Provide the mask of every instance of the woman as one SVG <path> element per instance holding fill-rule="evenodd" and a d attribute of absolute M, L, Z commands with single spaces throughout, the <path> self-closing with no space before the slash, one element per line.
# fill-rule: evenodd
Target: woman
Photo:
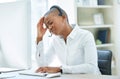
<path fill-rule="evenodd" d="M 58 6 L 52 6 L 48 12 L 42 17 L 38 23 L 37 28 L 37 53 L 36 55 L 37 61 L 40 67 L 35 71 L 38 72 L 43 72 L 54 73 L 58 72 L 67 73 L 77 73 L 94 74 L 100 74 L 98 67 L 97 59 L 97 52 L 96 47 L 92 33 L 86 30 L 81 29 L 77 26 L 73 26 L 69 24 L 68 18 L 66 12 Z M 48 48 L 45 48 L 43 43 L 44 39 L 45 38 L 43 38 L 47 30 L 48 29 L 51 34 L 51 38 L 50 36 L 51 41 Z M 56 54 L 59 59 L 61 63 L 61 66 L 57 67 L 51 67 L 47 65 L 52 61 L 52 59 L 55 54 Z M 44 23 L 47 28 L 44 28 L 44 26 L 43 28 Z"/>

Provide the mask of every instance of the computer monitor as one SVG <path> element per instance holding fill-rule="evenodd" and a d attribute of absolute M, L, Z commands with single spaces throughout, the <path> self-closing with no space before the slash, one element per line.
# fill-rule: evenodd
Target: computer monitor
<path fill-rule="evenodd" d="M 22 0 L 22 1 L 11 2 L 7 3 L 0 3 L 0 66 L 2 67 L 6 67 L 23 68 L 30 68 L 31 66 L 31 17 L 30 6 L 26 0 Z"/>

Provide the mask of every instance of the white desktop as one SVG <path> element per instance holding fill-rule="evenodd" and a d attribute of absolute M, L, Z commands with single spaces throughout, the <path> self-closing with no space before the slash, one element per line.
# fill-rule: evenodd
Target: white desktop
<path fill-rule="evenodd" d="M 30 68 L 31 66 L 31 28 L 30 30 L 31 26 L 30 27 L 31 23 L 31 19 L 30 10 L 27 2 L 25 1 L 15 1 L 17 2 L 0 3 L 0 67 L 6 67 L 19 68 L 23 69 L 26 68 Z"/>

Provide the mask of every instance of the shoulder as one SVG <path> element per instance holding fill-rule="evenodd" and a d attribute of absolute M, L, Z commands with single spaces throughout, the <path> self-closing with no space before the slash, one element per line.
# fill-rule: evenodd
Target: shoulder
<path fill-rule="evenodd" d="M 89 31 L 85 29 L 80 28 L 79 26 L 75 26 L 75 30 L 76 29 L 78 33 L 77 34 L 81 36 L 82 35 L 86 37 L 87 36 L 93 36 L 93 34 Z"/>

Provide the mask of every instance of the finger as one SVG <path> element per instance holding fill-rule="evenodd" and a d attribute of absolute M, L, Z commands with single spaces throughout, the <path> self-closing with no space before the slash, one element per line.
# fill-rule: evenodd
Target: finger
<path fill-rule="evenodd" d="M 40 18 L 39 22 L 37 23 L 44 23 L 44 17 Z"/>
<path fill-rule="evenodd" d="M 39 72 L 43 69 L 40 68 L 42 67 L 38 68 L 35 72 Z"/>
<path fill-rule="evenodd" d="M 39 21 L 37 26 L 39 27 L 39 26 L 43 25 L 44 21 L 44 17 L 42 17 Z"/>
<path fill-rule="evenodd" d="M 43 69 L 44 70 L 39 71 L 42 73 L 46 73 L 47 71 Z"/>
<path fill-rule="evenodd" d="M 43 23 L 42 25 L 38 25 L 37 30 L 37 32 L 44 32 L 42 33 L 46 32 L 47 29 L 46 26 L 45 27 Z"/>
<path fill-rule="evenodd" d="M 37 72 L 35 73 L 39 72 L 39 67 L 35 72 Z"/>

